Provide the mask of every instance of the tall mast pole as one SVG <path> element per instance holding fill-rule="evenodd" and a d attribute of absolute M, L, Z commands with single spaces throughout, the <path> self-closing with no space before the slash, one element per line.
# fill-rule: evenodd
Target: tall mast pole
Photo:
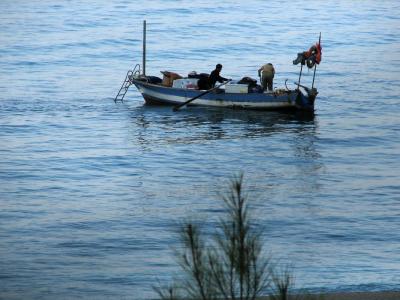
<path fill-rule="evenodd" d="M 146 20 L 144 20 L 143 23 L 143 48 L 142 65 L 142 72 L 143 76 L 146 76 Z"/>

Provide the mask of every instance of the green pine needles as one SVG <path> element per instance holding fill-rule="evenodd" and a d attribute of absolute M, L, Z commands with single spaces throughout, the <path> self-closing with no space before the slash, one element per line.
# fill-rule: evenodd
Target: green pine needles
<path fill-rule="evenodd" d="M 248 198 L 243 194 L 243 174 L 231 179 L 229 192 L 222 197 L 225 210 L 225 217 L 221 219 L 218 228 L 210 241 L 206 240 L 205 235 L 197 223 L 188 221 L 180 226 L 180 239 L 183 246 L 176 253 L 180 265 L 184 273 L 170 286 L 153 288 L 163 300 L 180 300 L 184 299 L 201 300 L 220 300 L 224 299 L 237 300 L 323 300 L 325 296 L 316 294 L 309 294 L 305 291 L 292 294 L 292 289 L 294 285 L 293 269 L 287 265 L 278 269 L 263 252 L 261 237 L 261 230 L 252 223 L 252 216 Z"/>
<path fill-rule="evenodd" d="M 220 220 L 220 225 L 210 242 L 206 241 L 199 226 L 193 222 L 185 222 L 180 229 L 180 235 L 183 249 L 177 252 L 177 256 L 184 275 L 171 286 L 154 288 L 162 299 L 177 300 L 185 299 L 208 300 L 234 299 L 241 300 L 254 300 L 267 290 L 271 288 L 277 292 L 275 299 L 288 299 L 288 291 L 292 281 L 291 273 L 285 273 L 282 278 L 273 273 L 270 258 L 264 255 L 261 239 L 261 232 L 251 223 L 252 217 L 248 199 L 243 195 L 243 174 L 231 179 L 230 191 L 223 198 L 223 202 L 226 213 L 226 217 Z"/>

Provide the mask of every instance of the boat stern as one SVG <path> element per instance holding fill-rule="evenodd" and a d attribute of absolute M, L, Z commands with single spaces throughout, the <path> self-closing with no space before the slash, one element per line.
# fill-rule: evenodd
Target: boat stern
<path fill-rule="evenodd" d="M 300 110 L 309 111 L 314 111 L 314 105 L 318 92 L 316 88 L 307 89 L 309 88 L 303 90 L 299 89 L 295 90 L 297 91 L 296 101 L 296 105 Z"/>

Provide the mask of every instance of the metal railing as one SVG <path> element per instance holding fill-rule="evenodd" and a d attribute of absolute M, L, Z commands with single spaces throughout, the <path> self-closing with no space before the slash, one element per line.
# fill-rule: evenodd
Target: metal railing
<path fill-rule="evenodd" d="M 141 74 L 141 69 L 140 64 L 136 64 L 133 70 L 128 70 L 124 81 L 121 86 L 120 90 L 118 91 L 117 95 L 114 100 L 115 103 L 119 101 L 123 102 L 123 100 L 129 88 L 133 83 L 133 81 L 132 81 L 135 77 L 139 77 Z"/>

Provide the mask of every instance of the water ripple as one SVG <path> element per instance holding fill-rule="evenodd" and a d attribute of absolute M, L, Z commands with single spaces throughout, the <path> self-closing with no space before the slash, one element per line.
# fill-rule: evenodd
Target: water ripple
<path fill-rule="evenodd" d="M 290 1 L 259 1 L 216 3 L 212 1 L 134 1 L 103 1 L 51 4 L 45 1 L 0 2 L 1 19 L 0 131 L 0 298 L 31 298 L 35 299 L 76 298 L 95 299 L 124 298 L 147 299 L 156 297 L 151 287 L 158 281 L 168 282 L 178 269 L 173 259 L 173 251 L 178 239 L 176 229 L 182 219 L 194 215 L 210 234 L 223 211 L 218 200 L 230 177 L 240 171 L 245 171 L 246 186 L 257 210 L 257 224 L 266 228 L 262 236 L 268 249 L 280 260 L 294 262 L 298 287 L 336 291 L 378 291 L 397 287 L 400 236 L 398 232 L 399 202 L 399 81 L 400 53 L 398 27 L 400 6 L 396 1 L 376 2 L 301 1 L 295 4 Z M 184 74 L 191 71 L 210 72 L 217 63 L 223 63 L 223 76 L 239 79 L 244 76 L 257 77 L 257 70 L 264 62 L 273 62 L 276 68 L 275 87 L 283 87 L 286 79 L 292 88 L 300 67 L 291 64 L 298 52 L 307 50 L 322 31 L 323 54 L 315 83 L 319 91 L 315 116 L 198 108 L 189 108 L 174 114 L 169 107 L 146 106 L 136 89 L 129 90 L 124 103 L 114 104 L 113 99 L 128 68 L 141 62 L 142 19 L 147 19 L 148 73 L 159 76 L 162 69 Z M 305 70 L 301 80 L 310 85 L 313 72 Z"/>

